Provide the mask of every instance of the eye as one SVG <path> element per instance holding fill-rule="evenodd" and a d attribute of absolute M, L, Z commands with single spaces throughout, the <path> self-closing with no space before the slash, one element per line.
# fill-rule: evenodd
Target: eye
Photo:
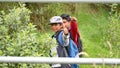
<path fill-rule="evenodd" d="M 56 26 L 59 24 L 54 24 Z"/>
<path fill-rule="evenodd" d="M 65 23 L 67 22 L 62 22 Z"/>

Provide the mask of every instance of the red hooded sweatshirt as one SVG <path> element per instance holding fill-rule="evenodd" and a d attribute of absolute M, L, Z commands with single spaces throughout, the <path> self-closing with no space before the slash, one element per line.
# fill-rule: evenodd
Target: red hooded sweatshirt
<path fill-rule="evenodd" d="M 70 33 L 72 34 L 72 38 L 75 43 L 77 46 L 78 48 L 78 39 L 80 36 L 78 29 L 77 22 L 75 21 L 71 21 L 70 24 Z"/>

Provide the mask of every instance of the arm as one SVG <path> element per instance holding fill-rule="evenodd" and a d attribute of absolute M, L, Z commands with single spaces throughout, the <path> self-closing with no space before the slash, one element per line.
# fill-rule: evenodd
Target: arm
<path fill-rule="evenodd" d="M 63 34 L 62 38 L 63 36 L 64 46 L 68 46 L 69 44 L 69 39 L 70 35 L 68 30 L 65 26 L 63 23 Z"/>
<path fill-rule="evenodd" d="M 69 40 L 70 34 L 67 34 L 67 35 L 63 33 L 63 36 L 62 37 L 64 42 L 64 46 L 68 46 L 69 44 Z"/>

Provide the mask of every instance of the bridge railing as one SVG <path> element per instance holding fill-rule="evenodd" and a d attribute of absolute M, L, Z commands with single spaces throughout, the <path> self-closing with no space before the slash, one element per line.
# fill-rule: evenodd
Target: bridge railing
<path fill-rule="evenodd" d="M 80 64 L 120 64 L 120 59 L 118 58 L 62 58 L 48 57 L 18 57 L 8 56 L 10 57 L 4 56 L 0 56 L 0 62 L 3 63 L 1 62 L 10 63 L 36 63 L 40 64 L 45 63 L 47 64 L 52 63 L 59 63 L 66 64 L 70 63 L 71 64 L 75 63 Z"/>
<path fill-rule="evenodd" d="M 0 0 L 0 1 L 5 2 L 77 2 L 90 3 L 120 3 L 120 0 Z"/>

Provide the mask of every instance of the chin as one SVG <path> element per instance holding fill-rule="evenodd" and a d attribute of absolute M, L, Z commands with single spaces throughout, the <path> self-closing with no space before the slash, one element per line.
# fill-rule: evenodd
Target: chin
<path fill-rule="evenodd" d="M 56 32 L 58 31 L 54 30 L 52 31 Z"/>

